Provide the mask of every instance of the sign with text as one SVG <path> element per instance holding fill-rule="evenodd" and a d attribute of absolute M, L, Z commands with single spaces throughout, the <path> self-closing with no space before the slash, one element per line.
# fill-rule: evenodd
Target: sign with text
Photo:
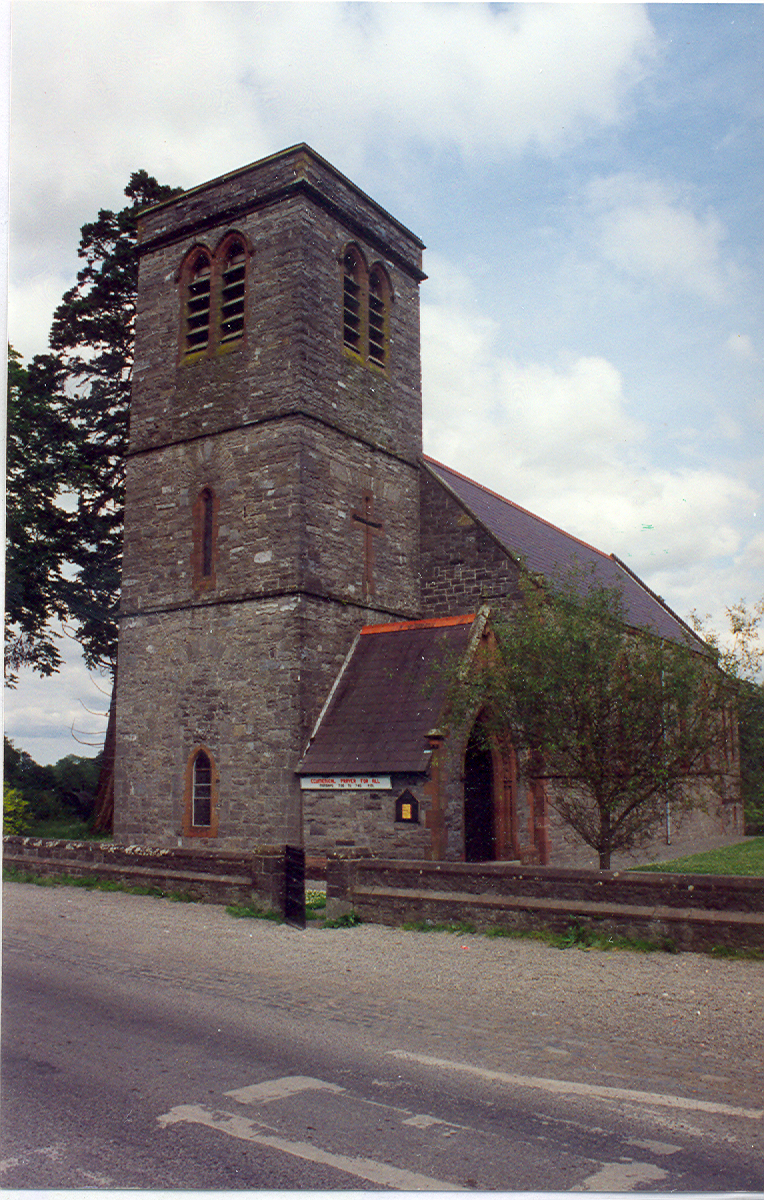
<path fill-rule="evenodd" d="M 300 776 L 301 790 L 391 790 L 391 775 L 358 775 L 356 776 Z"/>

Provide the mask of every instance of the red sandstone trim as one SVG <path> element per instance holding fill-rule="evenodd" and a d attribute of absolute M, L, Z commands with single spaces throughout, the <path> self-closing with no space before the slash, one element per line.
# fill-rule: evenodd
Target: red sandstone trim
<path fill-rule="evenodd" d="M 476 613 L 466 615 L 436 618 L 378 625 L 372 625 L 364 626 L 360 631 L 362 635 L 420 629 L 456 626 L 471 624 L 475 619 Z"/>

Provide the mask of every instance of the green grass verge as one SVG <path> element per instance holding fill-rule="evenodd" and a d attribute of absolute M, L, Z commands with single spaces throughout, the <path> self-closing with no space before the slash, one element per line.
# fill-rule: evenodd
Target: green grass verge
<path fill-rule="evenodd" d="M 111 840 L 113 835 L 109 833 L 96 833 L 92 832 L 87 822 L 71 817 L 60 817 L 32 823 L 22 836 L 48 839 L 75 841 L 100 841 Z"/>
<path fill-rule="evenodd" d="M 184 892 L 169 891 L 155 886 L 143 885 L 132 885 L 95 876 L 73 876 L 65 874 L 44 876 L 16 868 L 3 867 L 3 880 L 8 882 L 29 883 L 42 887 L 65 886 L 108 892 L 118 892 L 188 903 L 198 902 L 196 898 Z"/>
<path fill-rule="evenodd" d="M 678 858 L 669 862 L 652 864 L 630 869 L 642 872 L 655 872 L 701 874 L 714 874 L 736 876 L 764 876 L 764 836 L 741 843 L 706 852 Z"/>
<path fill-rule="evenodd" d="M 306 921 L 320 921 L 320 927 L 329 929 L 353 927 L 361 923 L 361 919 L 353 912 L 344 915 L 337 918 L 321 921 L 314 910 L 325 908 L 325 895 L 323 901 L 309 905 L 306 898 Z M 234 918 L 250 919 L 271 921 L 280 924 L 286 923 L 284 917 L 272 911 L 262 909 L 254 905 L 232 905 L 226 906 L 226 912 Z"/>
<path fill-rule="evenodd" d="M 681 953 L 670 938 L 651 939 L 622 937 L 602 932 L 584 922 L 572 921 L 563 933 L 544 929 L 532 930 L 504 927 L 493 927 L 479 933 L 471 923 L 459 921 L 441 923 L 430 920 L 406 922 L 401 928 L 410 932 L 441 932 L 460 935 L 477 934 L 489 938 L 502 939 L 535 940 L 557 949 L 577 948 L 604 952 L 613 951 L 644 953 L 662 952 L 674 954 Z M 713 957 L 764 960 L 764 952 L 754 949 L 737 949 L 720 946 L 703 951 Z"/>

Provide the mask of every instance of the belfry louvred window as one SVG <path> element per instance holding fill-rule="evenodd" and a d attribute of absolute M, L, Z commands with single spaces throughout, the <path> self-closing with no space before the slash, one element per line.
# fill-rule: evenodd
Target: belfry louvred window
<path fill-rule="evenodd" d="M 243 238 L 236 235 L 228 235 L 213 254 L 205 248 L 195 248 L 180 273 L 184 292 L 184 323 L 182 353 L 187 362 L 228 350 L 242 340 L 245 332 L 248 253 Z"/>
<path fill-rule="evenodd" d="M 245 293 L 246 257 L 244 246 L 235 240 L 228 249 L 224 263 L 222 277 L 221 328 L 220 337 L 221 343 L 229 343 L 239 339 L 243 336 Z"/>
<path fill-rule="evenodd" d="M 363 290 L 363 285 L 365 270 L 360 254 L 352 247 L 346 251 L 344 258 L 343 303 L 343 337 L 345 346 L 359 353 L 361 345 L 361 325 Z"/>
<path fill-rule="evenodd" d="M 375 266 L 370 273 L 368 298 L 369 306 L 368 329 L 368 359 L 380 367 L 386 366 L 387 348 L 388 300 L 389 291 L 386 278 L 380 267 Z"/>
<path fill-rule="evenodd" d="M 388 276 L 383 266 L 377 262 L 368 270 L 363 254 L 357 246 L 351 245 L 344 251 L 342 276 L 343 282 L 343 343 L 346 350 L 366 364 L 385 369 L 389 360 L 389 321 L 392 292 Z"/>
<path fill-rule="evenodd" d="M 186 311 L 186 352 L 191 353 L 207 349 L 209 343 L 211 294 L 211 261 L 205 253 L 198 253 L 193 263 L 188 284 Z"/>

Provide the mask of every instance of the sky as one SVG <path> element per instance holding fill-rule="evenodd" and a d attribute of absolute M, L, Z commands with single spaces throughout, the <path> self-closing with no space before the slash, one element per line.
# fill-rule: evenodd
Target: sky
<path fill-rule="evenodd" d="M 684 619 L 695 609 L 721 631 L 727 604 L 764 597 L 764 212 L 764 6 L 757 4 L 604 5 L 439 3 L 33 3 L 12 5 L 9 339 L 25 360 L 45 350 L 53 310 L 76 276 L 79 228 L 102 208 L 121 209 L 130 173 L 143 167 L 161 182 L 188 188 L 299 142 L 306 142 L 418 235 L 426 245 L 421 301 L 425 452 L 603 550 L 616 553 Z M 65 641 L 67 668 L 46 681 L 24 673 L 16 691 L 5 691 L 6 733 L 40 763 L 95 751 L 107 704 L 103 682 L 87 673 L 73 641 Z"/>

